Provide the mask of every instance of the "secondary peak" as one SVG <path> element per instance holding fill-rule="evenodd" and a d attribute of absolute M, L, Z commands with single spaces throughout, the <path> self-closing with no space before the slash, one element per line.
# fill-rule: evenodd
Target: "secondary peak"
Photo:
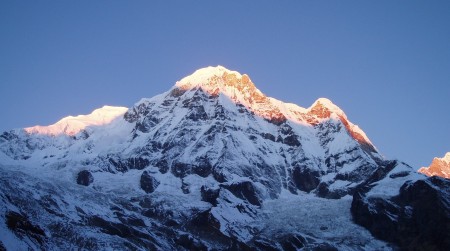
<path fill-rule="evenodd" d="M 27 133 L 34 134 L 40 134 L 57 136 L 63 134 L 73 136 L 80 132 L 82 130 L 89 126 L 98 126 L 107 124 L 111 122 L 118 117 L 124 114 L 129 108 L 124 107 L 104 106 L 103 107 L 95 110 L 91 113 L 87 115 L 69 116 L 62 119 L 52 125 L 46 126 L 39 126 L 29 127 L 24 129 Z"/>
<path fill-rule="evenodd" d="M 333 113 L 339 116 L 345 116 L 344 112 L 330 100 L 326 98 L 318 98 L 309 109 L 310 113 L 320 118 L 329 118 Z"/>

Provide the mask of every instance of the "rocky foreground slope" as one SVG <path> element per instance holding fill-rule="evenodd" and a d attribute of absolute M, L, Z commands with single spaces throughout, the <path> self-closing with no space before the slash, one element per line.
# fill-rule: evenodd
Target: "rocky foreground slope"
<path fill-rule="evenodd" d="M 79 119 L 64 119 L 49 127 L 36 127 L 5 132 L 0 136 L 0 193 L 1 205 L 0 239 L 5 249 L 59 249 L 67 247 L 91 249 L 187 249 L 191 250 L 232 249 L 288 250 L 293 249 L 385 249 L 417 247 L 443 249 L 450 247 L 448 230 L 450 222 L 448 180 L 436 178 L 431 179 L 416 173 L 411 167 L 401 162 L 384 159 L 361 129 L 349 121 L 344 112 L 329 100 L 321 98 L 307 109 L 268 97 L 256 88 L 248 76 L 220 67 L 207 67 L 181 80 L 167 92 L 149 99 L 143 99 L 129 109 L 105 107 Z M 433 207 L 423 206 L 432 200 Z"/>

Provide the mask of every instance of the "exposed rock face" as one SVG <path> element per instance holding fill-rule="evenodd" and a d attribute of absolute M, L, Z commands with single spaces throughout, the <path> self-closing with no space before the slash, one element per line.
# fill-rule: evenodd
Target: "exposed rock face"
<path fill-rule="evenodd" d="M 320 182 L 320 178 L 321 174 L 320 175 L 319 171 L 312 170 L 306 167 L 298 166 L 294 166 L 292 174 L 294 183 L 297 188 L 302 191 L 309 192 L 314 189 L 318 186 Z"/>
<path fill-rule="evenodd" d="M 109 157 L 108 159 L 109 163 L 113 165 L 115 169 L 116 170 L 120 172 L 124 172 L 128 171 L 132 169 L 136 169 L 141 170 L 149 166 L 149 160 L 143 157 L 122 159 L 115 157 Z"/>
<path fill-rule="evenodd" d="M 239 198 L 252 204 L 257 206 L 261 206 L 262 200 L 259 195 L 257 190 L 254 185 L 253 182 L 249 181 L 239 181 L 241 182 L 237 182 L 229 184 L 222 184 L 221 186 L 228 190 L 234 195 L 238 198 Z"/>
<path fill-rule="evenodd" d="M 143 190 L 147 193 L 153 193 L 159 185 L 161 183 L 151 175 L 148 171 L 144 171 L 141 176 L 140 181 L 140 185 L 142 189 Z"/>
<path fill-rule="evenodd" d="M 46 236 L 45 232 L 38 226 L 34 225 L 29 221 L 28 217 L 22 214 L 12 211 L 8 211 L 5 216 L 7 227 L 18 235 L 23 237 L 27 236 L 33 241 L 40 245 L 44 244 Z"/>
<path fill-rule="evenodd" d="M 85 186 L 89 186 L 92 182 L 93 184 L 94 179 L 93 175 L 87 170 L 83 170 L 79 172 L 77 176 L 77 184 Z"/>
<path fill-rule="evenodd" d="M 445 178 L 450 179 L 450 152 L 449 152 L 442 158 L 434 158 L 430 166 L 428 167 L 423 167 L 418 170 L 419 172 L 424 174 L 428 176 L 439 176 Z"/>
<path fill-rule="evenodd" d="M 412 174 L 405 175 L 405 170 L 395 172 L 395 167 L 389 174 L 377 181 L 378 185 L 371 183 L 359 189 L 354 195 L 351 210 L 355 222 L 369 229 L 375 237 L 397 244 L 401 249 L 410 250 L 448 250 L 450 246 L 450 205 L 448 200 L 450 197 L 450 181 L 439 177 L 433 177 L 425 179 L 412 178 Z M 385 193 L 381 192 L 379 184 L 388 181 L 390 182 L 385 185 L 390 186 L 391 190 Z M 399 179 L 403 182 L 396 182 L 392 180 Z M 370 187 L 376 185 L 371 189 Z"/>
<path fill-rule="evenodd" d="M 180 236 L 176 239 L 176 243 L 187 250 L 191 250 L 206 251 L 208 250 L 207 246 L 206 246 L 200 241 L 194 238 L 191 235 L 185 234 Z"/>
<path fill-rule="evenodd" d="M 219 196 L 220 192 L 220 188 L 212 188 L 204 186 L 202 186 L 201 189 L 201 197 L 203 201 L 208 202 L 215 206 L 217 205 L 217 199 Z"/>

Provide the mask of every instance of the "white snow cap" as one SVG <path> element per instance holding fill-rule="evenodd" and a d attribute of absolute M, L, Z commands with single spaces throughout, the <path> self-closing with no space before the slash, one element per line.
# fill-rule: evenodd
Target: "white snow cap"
<path fill-rule="evenodd" d="M 33 134 L 58 135 L 65 134 L 71 136 L 75 135 L 82 130 L 89 126 L 97 126 L 104 125 L 109 123 L 126 112 L 129 109 L 125 107 L 103 106 L 103 107 L 95 110 L 91 113 L 87 115 L 69 116 L 62 119 L 52 125 L 46 126 L 38 126 L 30 127 L 23 129 L 28 133 Z"/>
<path fill-rule="evenodd" d="M 317 99 L 310 107 L 309 110 L 310 110 L 314 107 L 320 104 L 321 105 L 324 107 L 325 107 L 332 112 L 337 114 L 338 115 L 346 117 L 345 113 L 337 106 L 330 100 L 322 97 L 322 98 Z"/>
<path fill-rule="evenodd" d="M 441 158 L 435 157 L 429 167 L 422 167 L 417 171 L 424 174 L 428 176 L 438 176 L 450 179 L 450 152 L 447 152 L 443 158 Z"/>
<path fill-rule="evenodd" d="M 247 99 L 249 95 L 255 92 L 262 97 L 267 97 L 257 89 L 246 74 L 240 74 L 239 72 L 230 70 L 222 66 L 219 65 L 215 67 L 210 66 L 196 70 L 193 74 L 182 79 L 176 83 L 175 87 L 181 88 L 186 90 L 200 87 L 204 90 L 210 92 L 217 92 L 218 89 L 227 96 L 234 96 L 241 92 L 245 97 L 243 99 Z M 329 111 L 345 117 L 344 112 L 330 100 L 326 98 L 318 98 L 309 109 L 310 110 L 317 105 L 320 104 L 328 109 Z M 224 76 L 230 76 L 234 74 L 236 81 L 229 81 L 223 80 Z M 245 104 L 247 102 L 241 102 Z M 276 106 L 278 105 L 272 104 Z"/>
<path fill-rule="evenodd" d="M 185 90 L 200 88 L 207 93 L 217 95 L 222 94 L 230 98 L 233 102 L 242 104 L 260 116 L 268 118 L 267 112 L 274 114 L 280 114 L 279 108 L 259 90 L 255 86 L 246 74 L 241 74 L 238 72 L 229 70 L 222 66 L 212 67 L 210 66 L 196 71 L 191 75 L 182 79 L 175 84 L 174 88 L 179 88 Z"/>
<path fill-rule="evenodd" d="M 200 86 L 209 83 L 212 77 L 222 77 L 225 72 L 228 74 L 233 74 L 238 78 L 242 78 L 242 75 L 238 72 L 229 70 L 222 66 L 219 65 L 215 67 L 211 66 L 210 66 L 196 70 L 193 74 L 186 77 L 177 82 L 176 85 L 177 87 L 184 88 L 188 87 L 191 88 Z"/>
<path fill-rule="evenodd" d="M 450 163 L 450 152 L 447 152 L 443 158 L 441 160 L 447 163 Z"/>

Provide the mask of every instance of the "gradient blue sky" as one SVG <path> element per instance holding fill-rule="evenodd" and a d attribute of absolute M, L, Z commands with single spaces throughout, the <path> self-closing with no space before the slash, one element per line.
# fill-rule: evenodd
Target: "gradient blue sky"
<path fill-rule="evenodd" d="M 387 158 L 398 158 L 416 167 L 428 165 L 434 156 L 443 156 L 450 148 L 450 1 L 99 1 L 0 1 L 0 131 L 39 124 L 44 125 L 51 124 L 68 115 L 86 114 L 104 104 L 130 107 L 142 97 L 150 97 L 168 90 L 176 81 L 202 67 L 219 65 L 248 74 L 259 89 L 270 96 L 308 108 L 318 97 L 327 97 L 344 110 L 351 121 L 359 125 Z"/>

